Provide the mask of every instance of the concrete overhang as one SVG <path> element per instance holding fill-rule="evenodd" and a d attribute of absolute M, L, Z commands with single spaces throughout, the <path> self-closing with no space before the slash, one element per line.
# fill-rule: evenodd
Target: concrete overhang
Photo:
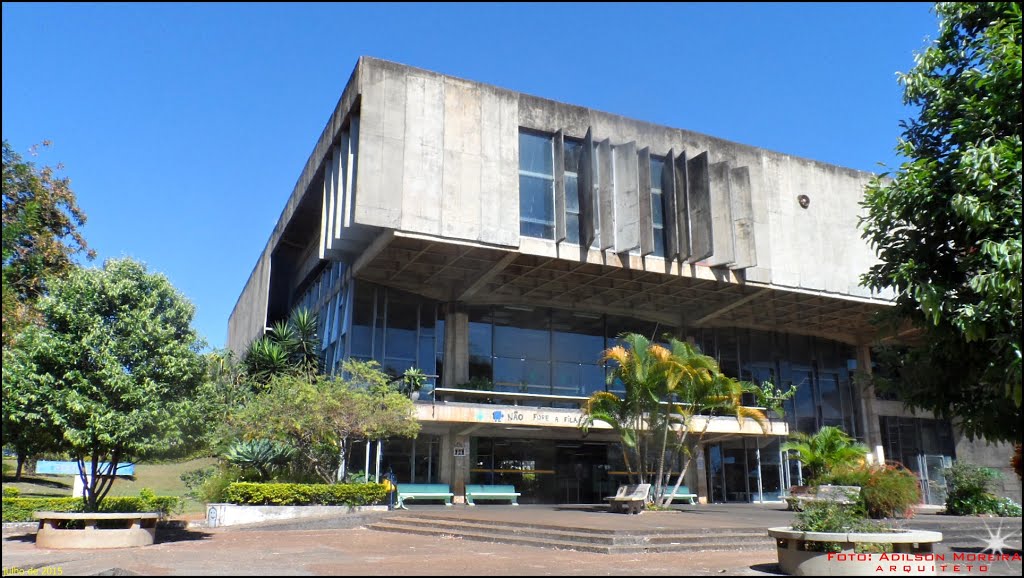
<path fill-rule="evenodd" d="M 584 417 L 580 409 L 541 408 L 487 404 L 420 403 L 415 406 L 417 418 L 429 432 L 431 425 L 471 424 L 472 434 L 479 436 L 551 437 L 577 438 L 580 434 L 579 425 Z M 787 436 L 789 432 L 787 423 L 777 420 L 770 420 L 767 432 L 753 419 L 738 420 L 734 417 L 724 416 L 695 416 L 692 423 L 693 431 L 711 435 L 722 435 Z M 588 436 L 597 441 L 616 441 L 611 426 L 603 421 L 597 421 L 592 427 Z"/>
<path fill-rule="evenodd" d="M 582 252 L 577 246 L 564 251 L 549 242 L 547 253 L 532 246 L 536 240 L 524 239 L 522 249 L 511 252 L 508 248 L 387 230 L 371 244 L 371 248 L 350 271 L 353 277 L 445 302 L 457 301 L 472 305 L 492 305 L 548 307 L 629 317 L 689 329 L 704 327 L 735 327 L 820 337 L 854 345 L 874 342 L 881 336 L 879 328 L 871 322 L 875 313 L 890 306 L 889 302 L 771 285 L 746 280 L 743 272 L 694 264 L 669 263 L 662 259 L 595 251 Z"/>

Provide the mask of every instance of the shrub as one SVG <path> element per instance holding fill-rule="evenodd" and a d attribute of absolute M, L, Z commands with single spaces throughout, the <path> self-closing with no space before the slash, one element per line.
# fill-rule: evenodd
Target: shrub
<path fill-rule="evenodd" d="M 992 506 L 992 513 L 998 516 L 1005 517 L 1022 517 L 1022 505 L 1015 503 L 1011 498 L 1004 498 L 1000 500 L 998 498 Z"/>
<path fill-rule="evenodd" d="M 280 484 L 234 483 L 227 487 L 225 498 L 228 503 L 255 505 L 336 505 L 359 506 L 382 502 L 387 493 L 384 485 L 375 483 L 363 484 Z"/>
<path fill-rule="evenodd" d="M 193 499 L 202 500 L 202 489 L 207 482 L 218 473 L 218 469 L 212 465 L 207 467 L 192 470 L 182 473 L 179 477 L 189 491 L 185 494 Z"/>
<path fill-rule="evenodd" d="M 844 505 L 833 501 L 807 502 L 803 510 L 796 515 L 796 521 L 793 525 L 793 530 L 808 532 L 833 532 L 837 533 L 854 532 L 883 532 L 889 529 L 877 522 L 866 519 L 864 510 L 859 504 L 851 505 Z M 810 541 L 805 543 L 806 547 L 812 551 L 837 552 L 843 551 L 840 543 Z"/>
<path fill-rule="evenodd" d="M 860 503 L 866 514 L 873 518 L 900 517 L 910 517 L 913 512 L 912 507 L 921 502 L 921 491 L 919 481 L 915 474 L 901 465 L 886 465 L 884 466 L 864 466 L 839 468 L 822 478 L 825 482 L 838 485 L 860 486 Z"/>
<path fill-rule="evenodd" d="M 6 497 L 2 501 L 2 522 L 20 522 L 33 521 L 32 513 L 38 511 L 69 512 L 86 512 L 85 501 L 80 497 L 34 498 Z M 163 517 L 179 512 L 182 506 L 180 499 L 174 496 L 154 496 L 151 491 L 145 490 L 137 497 L 109 497 L 101 501 L 99 512 L 159 512 Z"/>
<path fill-rule="evenodd" d="M 914 514 L 912 507 L 921 503 L 922 496 L 919 481 L 916 474 L 902 466 L 885 465 L 881 467 L 872 468 L 866 484 L 862 487 L 861 494 L 867 514 L 873 518 L 896 517 L 910 517 Z"/>
<path fill-rule="evenodd" d="M 2 496 L 5 498 L 14 498 L 20 496 L 20 491 L 15 487 L 4 487 L 2 490 Z"/>
<path fill-rule="evenodd" d="M 1000 500 L 987 491 L 990 484 L 1000 476 L 997 471 L 958 461 L 950 468 L 944 470 L 947 487 L 946 513 L 952 515 L 971 515 L 996 513 L 1000 505 Z"/>

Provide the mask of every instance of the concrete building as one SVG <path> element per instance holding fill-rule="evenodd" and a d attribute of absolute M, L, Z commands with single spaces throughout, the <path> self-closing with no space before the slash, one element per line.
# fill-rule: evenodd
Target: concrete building
<path fill-rule="evenodd" d="M 418 439 L 386 443 L 383 458 L 402 481 L 450 483 L 457 495 L 465 483 L 513 483 L 527 502 L 600 502 L 624 478 L 611 430 L 580 434 L 580 402 L 608 386 L 598 356 L 624 330 L 656 337 L 667 334 L 698 343 L 730 376 L 799 387 L 784 420 L 774 420 L 770 431 L 726 417 L 713 419 L 686 484 L 707 501 L 775 501 L 802 478 L 797 464 L 784 461 L 778 445 L 788 432 L 836 424 L 872 447 L 878 456 L 902 461 L 922 476 L 929 502 L 942 503 L 941 467 L 960 454 L 990 455 L 1004 468 L 1010 451 L 967 444 L 944 422 L 911 414 L 855 384 L 854 374 L 871 369 L 871 346 L 882 338 L 868 320 L 888 303 L 888 295 L 873 295 L 858 285 L 858 277 L 876 260 L 857 230 L 858 204 L 871 174 L 544 99 L 376 59 L 361 58 L 300 176 L 229 320 L 229 347 L 239 354 L 272 323 L 302 305 L 319 312 L 324 361 L 331 368 L 347 357 L 374 359 L 396 374 L 414 366 L 435 377 L 415 407 L 424 429 Z"/>

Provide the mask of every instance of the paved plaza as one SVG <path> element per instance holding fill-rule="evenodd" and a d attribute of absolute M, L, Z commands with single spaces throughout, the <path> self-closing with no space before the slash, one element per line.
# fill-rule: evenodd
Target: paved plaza
<path fill-rule="evenodd" d="M 771 547 L 713 551 L 640 554 L 602 554 L 461 540 L 442 534 L 430 536 L 396 534 L 366 529 L 375 517 L 356 518 L 317 519 L 255 526 L 210 529 L 199 527 L 163 530 L 156 545 L 144 548 L 97 551 L 46 550 L 35 547 L 33 525 L 5 525 L 3 533 L 3 575 L 262 575 L 749 575 L 775 575 L 776 554 Z M 571 525 L 620 530 L 679 529 L 754 528 L 788 524 L 791 514 L 775 506 L 691 506 L 675 512 L 647 512 L 638 516 L 605 513 L 596 509 L 546 506 L 453 508 L 426 506 L 412 509 L 417 513 L 482 520 L 487 519 L 520 520 L 525 523 Z M 978 519 L 920 516 L 907 525 L 933 527 L 937 524 L 953 528 L 978 526 Z M 970 575 L 1020 576 L 1021 563 L 994 563 L 984 573 L 975 568 Z M 1020 519 L 1016 519 L 1017 543 L 1019 548 Z M 403 513 L 380 513 L 381 518 Z M 962 569 L 951 576 L 969 574 Z"/>

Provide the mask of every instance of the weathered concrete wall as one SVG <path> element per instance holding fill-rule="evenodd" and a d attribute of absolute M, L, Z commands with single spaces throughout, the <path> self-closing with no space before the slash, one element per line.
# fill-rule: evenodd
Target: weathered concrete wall
<path fill-rule="evenodd" d="M 268 247 L 261 255 L 234 307 L 228 321 L 228 342 L 226 347 L 240 357 L 253 340 L 263 335 L 266 324 L 266 319 L 268 296 L 270 281 L 270 252 Z"/>
<path fill-rule="evenodd" d="M 508 246 L 518 246 L 519 230 L 518 167 L 518 114 L 516 93 L 375 59 L 363 59 L 360 80 L 361 99 L 358 170 L 359 178 L 356 188 L 355 221 L 359 224 Z"/>
<path fill-rule="evenodd" d="M 1011 467 L 1010 461 L 1015 449 L 1011 444 L 1003 443 L 992 444 L 979 440 L 971 441 L 957 432 L 956 437 L 956 458 L 976 465 L 995 469 L 1001 474 L 1001 478 L 992 484 L 991 489 L 996 495 L 1010 498 L 1018 503 L 1022 503 L 1022 488 L 1021 481 Z"/>

